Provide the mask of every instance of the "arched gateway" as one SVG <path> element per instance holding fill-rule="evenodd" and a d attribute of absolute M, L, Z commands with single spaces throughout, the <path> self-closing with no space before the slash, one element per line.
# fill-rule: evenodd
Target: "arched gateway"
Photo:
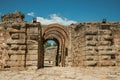
<path fill-rule="evenodd" d="M 40 52 L 38 56 L 39 56 L 38 64 L 39 68 L 44 67 L 44 53 L 43 49 L 44 51 L 43 46 L 44 42 L 46 42 L 48 40 L 54 40 L 58 45 L 58 49 L 57 54 L 56 58 L 57 56 L 56 62 L 56 66 L 63 66 L 64 68 L 65 64 L 65 54 L 68 54 L 66 53 L 67 51 L 65 50 L 69 50 L 66 48 L 68 48 L 68 44 L 69 40 L 68 33 L 66 29 L 67 28 L 63 26 L 58 24 L 52 24 L 48 25 L 46 27 L 42 27 L 42 44 L 38 44 L 42 46 L 41 51 L 40 49 L 41 53 Z"/>
<path fill-rule="evenodd" d="M 120 22 L 86 22 L 73 24 L 66 26 L 65 26 L 58 24 L 42 25 L 34 20 L 32 21 L 34 22 L 28 22 L 24 21 L 24 16 L 25 15 L 20 12 L 16 12 L 8 14 L 2 16 L 1 18 L 0 27 L 0 69 L 3 68 L 32 68 L 43 68 L 44 66 L 44 46 L 43 48 L 44 43 L 48 40 L 53 40 L 58 44 L 58 48 L 56 56 L 55 66 L 106 66 L 120 66 Z"/>

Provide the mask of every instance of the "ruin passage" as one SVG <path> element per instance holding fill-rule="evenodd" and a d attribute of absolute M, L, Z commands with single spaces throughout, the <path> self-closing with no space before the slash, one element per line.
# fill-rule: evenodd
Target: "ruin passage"
<path fill-rule="evenodd" d="M 45 62 L 44 60 L 46 59 L 45 55 L 44 43 L 48 40 L 54 40 L 57 44 L 57 50 L 56 54 L 52 55 L 54 56 L 53 66 L 60 66 L 64 67 L 69 66 L 77 66 L 75 67 L 82 66 L 120 66 L 120 22 L 105 22 L 107 21 L 99 22 L 88 22 L 72 24 L 67 26 L 56 24 L 43 25 L 38 22 L 36 22 L 34 17 L 33 22 L 28 22 L 24 21 L 24 17 L 26 16 L 20 12 L 14 12 L 12 13 L 6 14 L 1 17 L 0 28 L 0 69 L 17 68 L 41 68 L 45 67 Z"/>

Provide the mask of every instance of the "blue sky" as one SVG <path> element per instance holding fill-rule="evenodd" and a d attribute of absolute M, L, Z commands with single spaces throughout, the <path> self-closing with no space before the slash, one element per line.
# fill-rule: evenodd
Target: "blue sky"
<path fill-rule="evenodd" d="M 7 13 L 16 11 L 20 11 L 24 13 L 25 15 L 25 20 L 28 21 L 32 21 L 32 18 L 37 17 L 38 21 L 39 21 L 43 24 L 58 23 L 66 25 L 73 23 L 80 22 L 99 22 L 104 18 L 105 18 L 109 21 L 120 21 L 120 0 L 0 0 L 0 16 Z M 52 41 L 49 42 L 53 43 Z"/>
<path fill-rule="evenodd" d="M 104 18 L 105 18 L 109 21 L 120 21 L 120 0 L 0 0 L 0 15 L 7 13 L 16 11 L 20 11 L 24 13 L 26 18 L 24 19 L 27 21 L 32 21 L 32 18 L 37 17 L 38 21 L 43 22 L 41 23 L 46 24 L 52 22 L 57 22 L 62 24 L 67 23 L 65 25 L 76 22 L 93 22 L 100 21 Z"/>

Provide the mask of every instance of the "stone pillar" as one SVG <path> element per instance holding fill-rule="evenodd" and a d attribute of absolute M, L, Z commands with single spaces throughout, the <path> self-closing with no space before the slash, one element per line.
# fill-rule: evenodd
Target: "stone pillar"
<path fill-rule="evenodd" d="M 41 26 L 38 26 L 38 68 L 43 68 L 44 66 L 44 52 L 43 48 L 44 49 L 43 45 L 43 41 L 42 38 L 43 40 L 42 35 L 42 31 Z"/>

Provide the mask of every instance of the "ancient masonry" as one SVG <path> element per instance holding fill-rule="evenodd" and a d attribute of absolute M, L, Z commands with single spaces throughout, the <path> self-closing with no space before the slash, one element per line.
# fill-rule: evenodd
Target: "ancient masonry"
<path fill-rule="evenodd" d="M 24 16 L 25 15 L 20 12 L 13 12 L 15 13 L 10 13 L 2 16 L 1 18 L 0 27 L 0 69 L 25 68 L 43 68 L 44 66 L 44 57 L 45 57 L 44 53 L 45 53 L 43 45 L 48 40 L 53 40 L 57 43 L 58 47 L 56 53 L 54 57 L 55 61 L 54 66 L 60 66 L 64 67 L 69 66 L 77 66 L 75 67 L 82 66 L 120 66 L 120 22 L 105 22 L 107 21 L 99 22 L 92 22 L 80 23 L 72 24 L 68 26 L 65 26 L 58 24 L 43 25 L 38 22 L 36 22 L 36 19 L 33 19 L 33 22 L 28 22 L 24 21 Z"/>

